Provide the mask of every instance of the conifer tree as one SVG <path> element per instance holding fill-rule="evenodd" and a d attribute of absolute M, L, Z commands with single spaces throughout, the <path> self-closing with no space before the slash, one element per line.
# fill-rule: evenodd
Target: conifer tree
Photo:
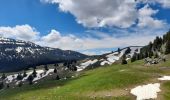
<path fill-rule="evenodd" d="M 30 76 L 27 78 L 27 80 L 31 86 L 33 83 L 33 79 L 34 79 L 32 75 L 28 75 Z"/>
<path fill-rule="evenodd" d="M 4 83 L 2 82 L 0 82 L 0 90 L 4 88 Z"/>
<path fill-rule="evenodd" d="M 132 62 L 136 61 L 136 54 L 134 54 L 131 59 L 131 63 Z"/>
<path fill-rule="evenodd" d="M 18 72 L 17 79 L 18 80 L 22 80 L 23 78 L 21 74 L 19 73 Z"/>
<path fill-rule="evenodd" d="M 120 55 L 120 53 L 121 51 L 119 47 L 117 51 Z"/>
<path fill-rule="evenodd" d="M 123 66 L 125 64 L 127 64 L 126 57 L 125 53 L 122 57 L 122 62 Z"/>
<path fill-rule="evenodd" d="M 58 74 L 56 77 L 56 80 L 60 80 L 60 78 Z"/>
<path fill-rule="evenodd" d="M 10 87 L 8 83 L 6 87 L 9 88 Z"/>
<path fill-rule="evenodd" d="M 26 77 L 27 75 L 26 71 L 24 69 L 23 77 Z"/>
<path fill-rule="evenodd" d="M 34 69 L 32 74 L 34 78 L 35 77 L 38 75 L 36 75 L 37 73 L 35 69 Z"/>
<path fill-rule="evenodd" d="M 47 72 L 49 70 L 47 65 L 44 65 L 44 68 Z"/>
<path fill-rule="evenodd" d="M 54 72 L 55 73 L 57 73 L 57 69 L 55 67 Z"/>
<path fill-rule="evenodd" d="M 166 44 L 165 50 L 165 54 L 169 54 L 170 52 L 170 39 L 169 39 Z"/>
<path fill-rule="evenodd" d="M 3 80 L 7 77 L 6 76 L 3 72 L 1 79 Z"/>

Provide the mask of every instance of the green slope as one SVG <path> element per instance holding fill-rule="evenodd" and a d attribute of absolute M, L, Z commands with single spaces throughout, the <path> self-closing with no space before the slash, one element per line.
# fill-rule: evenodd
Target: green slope
<path fill-rule="evenodd" d="M 148 67 L 147 67 L 143 65 L 143 61 L 141 60 L 142 61 L 137 61 L 133 63 L 130 63 L 126 65 L 122 65 L 116 64 L 117 65 L 107 66 L 88 71 L 83 72 L 78 76 L 72 79 L 56 81 L 56 80 L 43 81 L 37 84 L 31 86 L 27 85 L 22 85 L 24 86 L 19 88 L 19 87 L 12 89 L 13 88 L 2 90 L 0 92 L 0 100 L 131 100 L 135 98 L 134 96 L 133 96 L 129 93 L 131 88 L 138 85 L 156 81 L 155 79 L 159 77 L 159 75 L 165 75 L 169 74 L 170 76 L 170 70 L 163 69 L 163 68 L 165 64 L 168 69 L 169 61 L 166 62 L 155 66 L 155 65 Z"/>

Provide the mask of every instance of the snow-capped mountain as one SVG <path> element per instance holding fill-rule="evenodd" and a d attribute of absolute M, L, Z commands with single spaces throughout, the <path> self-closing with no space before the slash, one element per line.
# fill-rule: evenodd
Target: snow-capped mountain
<path fill-rule="evenodd" d="M 25 41 L 12 39 L 0 37 L 0 71 L 15 71 L 24 69 L 29 67 L 33 67 L 37 65 L 53 63 L 65 61 L 72 60 L 77 60 L 82 59 L 88 57 L 85 55 L 74 51 L 57 49 L 56 48 L 42 47 L 31 42 L 27 42 Z"/>
<path fill-rule="evenodd" d="M 117 51 L 109 53 L 104 54 L 92 59 L 88 59 L 83 62 L 77 66 L 77 70 L 78 69 L 77 71 L 81 71 L 84 69 L 88 68 L 89 67 L 94 67 L 92 68 L 106 65 L 110 65 L 114 63 L 115 63 L 115 62 L 120 60 L 124 54 L 126 55 L 126 60 L 128 60 L 132 58 L 135 53 L 138 53 L 136 54 L 140 53 L 140 49 L 143 47 L 140 46 L 132 46 L 128 47 L 125 48 L 121 49 L 120 48 L 120 52 Z M 127 52 L 125 51 L 129 48 L 130 50 L 130 52 L 126 54 L 125 52 Z"/>

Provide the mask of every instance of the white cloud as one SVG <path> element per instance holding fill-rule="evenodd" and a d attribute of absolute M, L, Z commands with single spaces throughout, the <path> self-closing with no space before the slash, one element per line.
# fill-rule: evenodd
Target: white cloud
<path fill-rule="evenodd" d="M 10 38 L 15 38 L 23 40 L 32 41 L 38 38 L 39 32 L 36 31 L 35 28 L 32 27 L 26 24 L 27 25 L 17 25 L 14 27 L 7 27 L 1 26 L 0 29 L 0 36 L 2 36 Z"/>
<path fill-rule="evenodd" d="M 42 40 L 50 43 L 58 40 L 61 39 L 61 36 L 59 32 L 55 30 L 51 30 L 51 32 L 47 35 L 42 37 Z"/>
<path fill-rule="evenodd" d="M 137 13 L 135 7 L 136 6 L 134 0 L 128 0 L 128 3 L 127 0 L 66 0 L 68 1 L 62 0 L 40 0 L 42 1 L 51 3 L 55 4 L 59 4 L 59 9 L 64 12 L 68 12 L 75 16 L 78 23 L 79 23 L 85 26 L 86 27 L 97 27 L 114 26 L 123 28 L 127 28 L 135 24 L 135 21 L 137 17 Z"/>
<path fill-rule="evenodd" d="M 40 33 L 34 28 L 28 25 L 18 25 L 14 27 L 0 27 L 0 36 L 2 36 L 12 38 L 21 39 L 23 40 L 35 42 L 35 43 L 40 45 L 45 46 L 67 50 L 71 50 L 82 51 L 83 53 L 94 54 L 95 54 L 96 50 L 95 52 L 92 50 L 110 48 L 114 48 L 128 46 L 133 46 L 138 45 L 136 46 L 144 45 L 148 44 L 148 42 L 154 39 L 156 35 L 160 35 L 164 33 L 163 31 L 159 32 L 160 31 L 154 31 L 142 30 L 139 32 L 130 32 L 126 31 L 127 30 L 121 31 L 123 30 L 117 32 L 123 32 L 121 33 L 119 34 L 124 34 L 125 31 L 128 34 L 132 34 L 127 36 L 121 37 L 115 37 L 113 33 L 109 35 L 106 33 L 99 32 L 95 31 L 88 31 L 99 36 L 96 36 L 101 38 L 97 38 L 92 36 L 86 36 L 78 37 L 72 34 L 64 35 L 63 35 L 59 32 L 55 30 L 51 30 L 51 32 L 43 36 L 40 36 Z M 155 33 L 156 34 L 151 34 L 151 33 Z"/>
<path fill-rule="evenodd" d="M 162 6 L 160 7 L 167 8 L 169 9 L 170 7 L 170 0 L 137 0 L 139 4 L 140 3 L 142 3 L 140 2 L 147 4 L 153 4 L 151 5 L 159 4 Z"/>
<path fill-rule="evenodd" d="M 154 15 L 158 13 L 160 11 L 158 10 L 153 10 L 152 7 L 151 9 L 147 3 L 143 8 L 139 9 L 139 21 L 138 26 L 142 28 L 152 28 L 159 29 L 163 28 L 167 26 L 166 22 L 162 20 L 158 20 L 158 19 L 151 17 Z"/>
<path fill-rule="evenodd" d="M 157 32 L 157 34 L 153 31 L 150 33 L 146 32 L 148 31 L 141 31 L 141 33 L 131 33 L 132 35 L 121 37 L 118 38 L 113 35 L 109 35 L 105 34 L 102 38 L 101 36 L 101 32 L 98 32 L 100 38 L 90 37 L 88 36 L 87 38 L 86 36 L 82 37 L 78 37 L 73 35 L 74 34 L 70 35 L 62 36 L 61 33 L 57 32 L 56 30 L 52 30 L 50 33 L 45 36 L 42 37 L 40 41 L 36 42 L 42 45 L 44 45 L 52 47 L 59 48 L 67 50 L 69 49 L 74 50 L 88 50 L 95 49 L 110 48 L 114 48 L 126 46 L 131 46 L 129 45 L 136 46 L 145 45 L 149 43 L 149 41 L 153 40 L 155 37 L 156 35 L 164 32 Z M 155 33 L 155 34 L 150 35 L 152 34 L 151 33 Z M 53 35 L 56 33 L 57 33 L 57 35 Z M 95 34 L 97 35 L 97 31 Z M 144 32 L 145 34 L 142 33 Z M 103 32 L 102 34 L 104 34 Z M 128 31 L 127 32 L 128 34 Z"/>
<path fill-rule="evenodd" d="M 42 0 L 40 1 L 54 4 L 58 4 L 59 6 L 60 11 L 68 13 L 70 13 L 75 16 L 76 20 L 79 24 L 81 24 L 86 27 L 110 27 L 129 28 L 133 25 L 136 25 L 142 28 L 154 28 L 156 29 L 164 27 L 167 25 L 166 21 L 154 18 L 153 16 L 159 12 L 159 10 L 153 10 L 150 6 L 149 8 L 149 4 L 153 4 L 158 3 L 166 7 L 170 6 L 170 1 L 168 0 L 137 0 L 135 3 L 135 0 L 67 0 L 67 2 L 64 0 Z M 139 9 L 137 9 L 137 5 L 142 2 L 146 4 L 143 8 Z M 137 20 L 139 20 L 139 23 L 137 23 Z"/>

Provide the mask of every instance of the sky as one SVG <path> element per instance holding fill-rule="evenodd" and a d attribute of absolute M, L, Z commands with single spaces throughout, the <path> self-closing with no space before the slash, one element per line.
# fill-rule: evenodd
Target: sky
<path fill-rule="evenodd" d="M 59 48 L 65 50 L 72 50 L 91 55 L 96 54 L 100 54 L 112 51 L 128 46 L 143 46 L 147 44 L 151 41 L 157 36 L 161 36 L 167 32 L 170 28 L 170 0 L 0 0 L 0 36 L 4 37 L 11 38 L 33 42 L 42 46 L 46 46 L 55 48 Z"/>

